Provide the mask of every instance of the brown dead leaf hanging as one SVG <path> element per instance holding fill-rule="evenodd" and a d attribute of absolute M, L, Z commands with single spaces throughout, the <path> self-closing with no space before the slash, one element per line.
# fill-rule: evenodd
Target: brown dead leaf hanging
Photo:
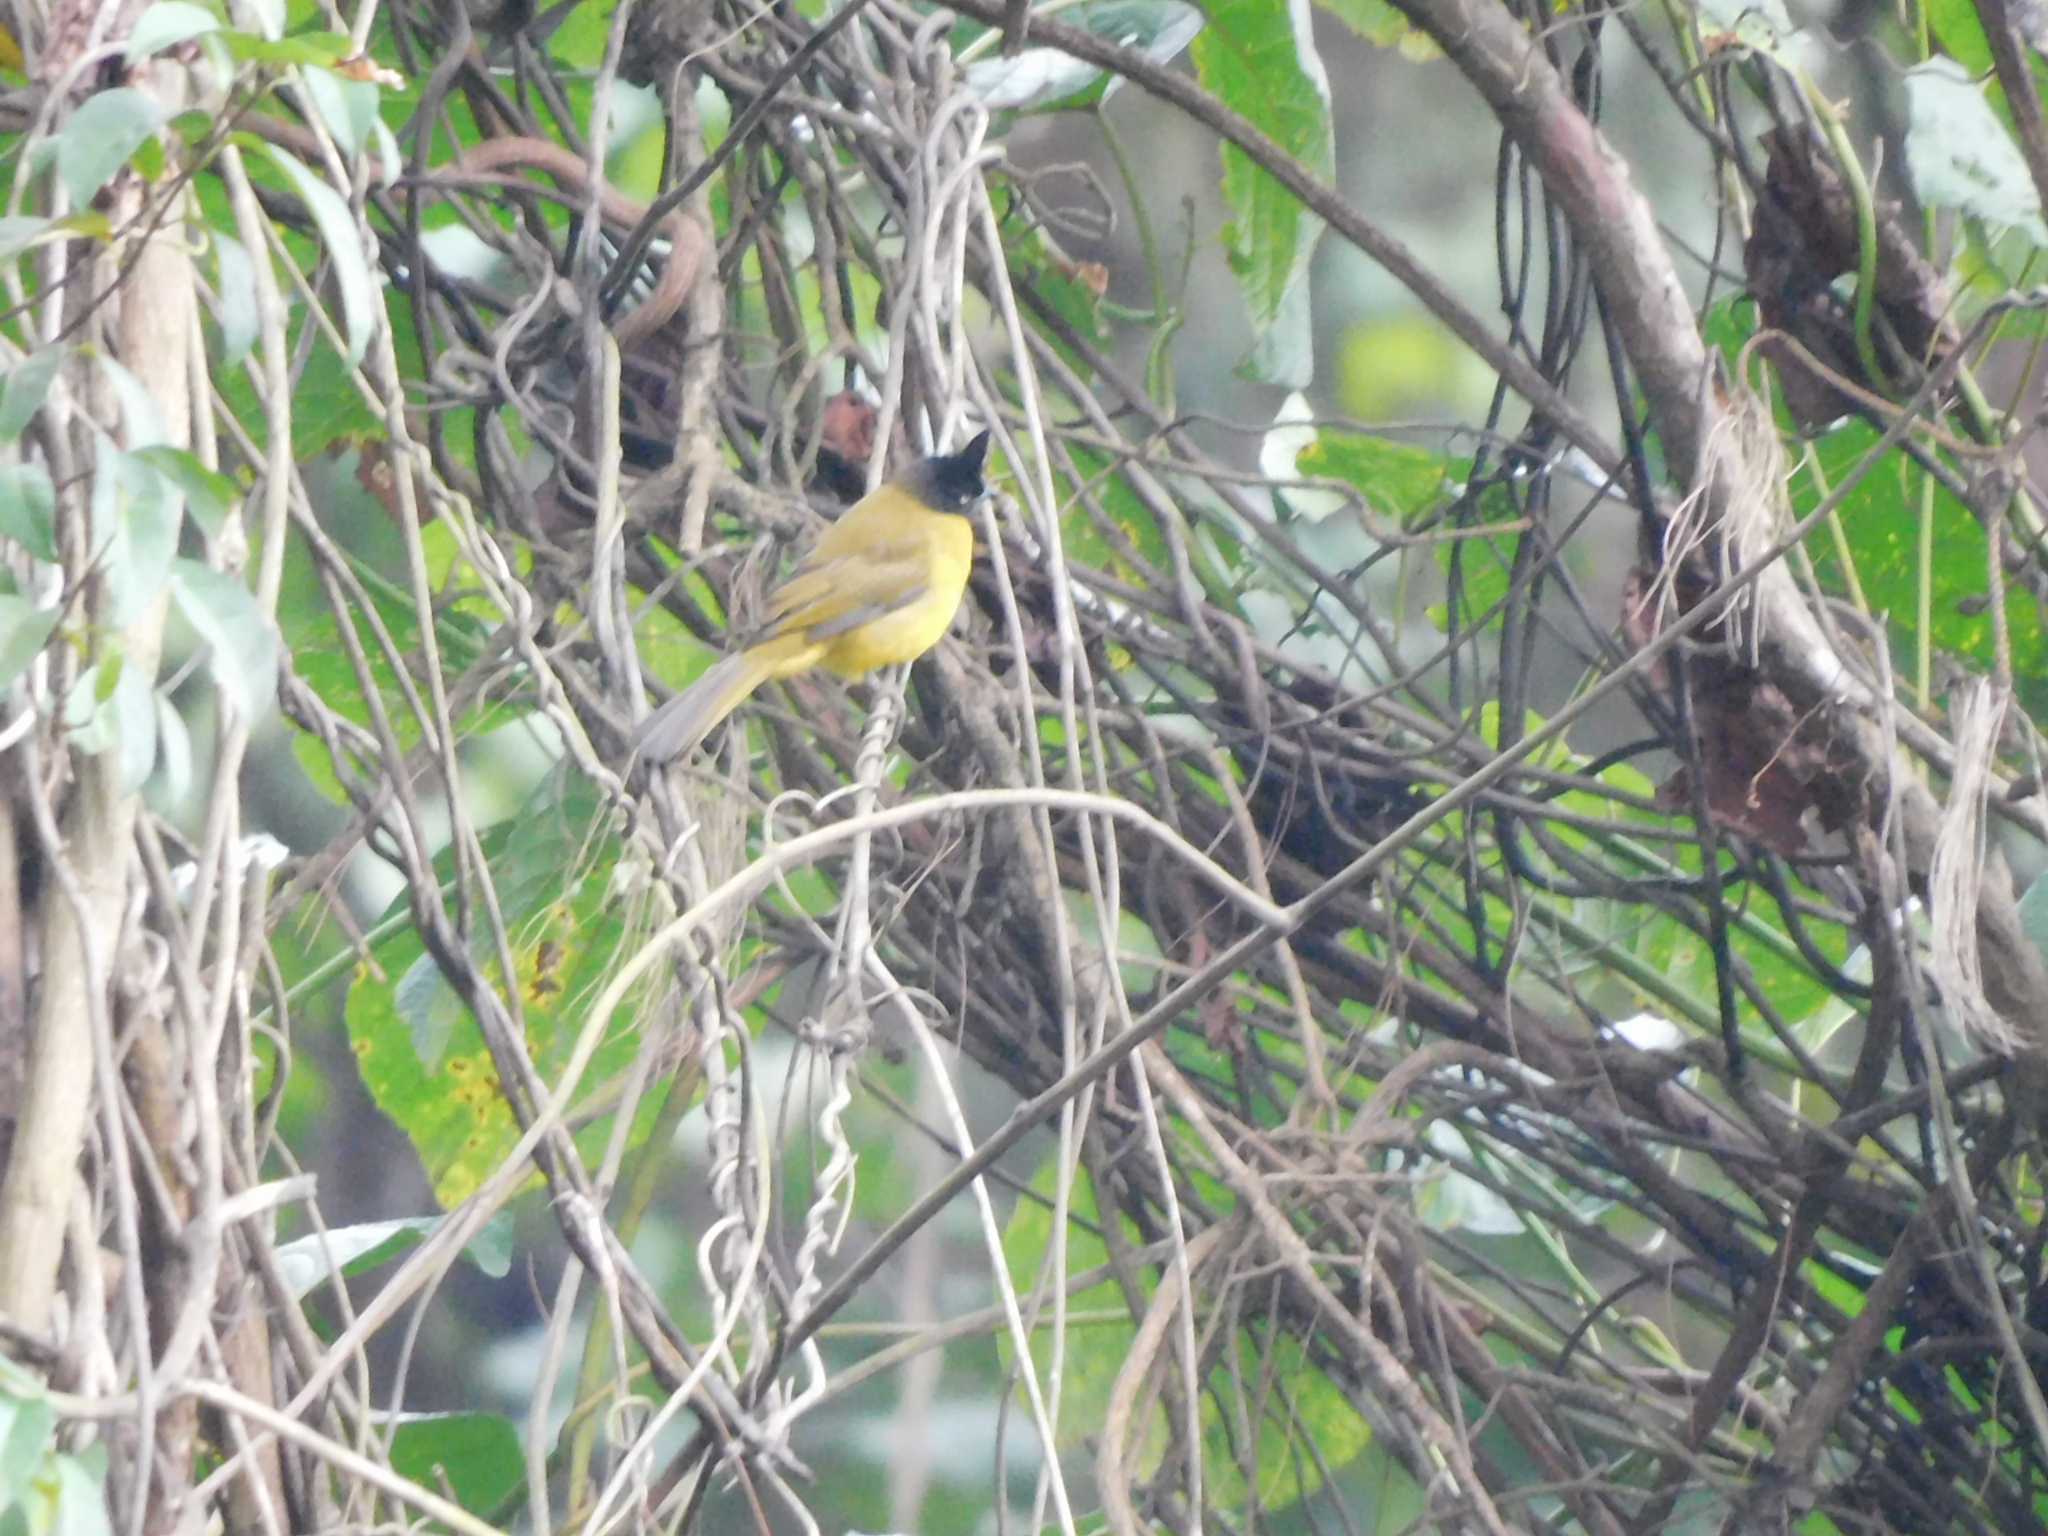
<path fill-rule="evenodd" d="M 1802 428 L 1815 428 L 1861 409 L 1856 398 L 1829 380 L 1829 372 L 1887 398 L 1941 362 L 1959 341 L 1948 315 L 1948 294 L 1939 275 L 1920 253 L 1901 219 L 1896 201 L 1876 204 L 1875 346 L 1891 379 L 1871 379 L 1859 360 L 1850 301 L 1834 290 L 1836 279 L 1859 270 L 1860 253 L 1855 202 L 1821 142 L 1810 129 L 1781 126 L 1762 136 L 1768 157 L 1764 186 L 1744 253 L 1746 277 L 1767 335 L 1760 345 L 1778 370 L 1788 411 Z"/>

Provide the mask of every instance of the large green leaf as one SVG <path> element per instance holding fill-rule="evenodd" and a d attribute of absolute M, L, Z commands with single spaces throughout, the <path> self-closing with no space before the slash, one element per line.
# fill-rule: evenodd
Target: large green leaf
<path fill-rule="evenodd" d="M 1989 74 L 1994 67 L 1991 52 L 1974 0 L 1925 0 L 1924 11 L 1940 43 L 1973 76 L 1981 77 Z"/>
<path fill-rule="evenodd" d="M 575 1047 L 589 1001 L 613 972 L 624 931 L 609 902 L 615 842 L 596 831 L 603 813 L 597 795 L 578 779 L 564 792 L 560 777 L 549 779 L 524 814 L 486 833 L 481 842 L 511 938 L 515 975 L 504 977 L 488 944 L 480 944 L 476 965 L 491 986 L 518 996 L 529 1052 L 544 1082 L 553 1080 Z M 421 963 L 426 949 L 414 926 L 403 924 L 372 951 L 376 967 L 359 970 L 347 1001 L 346 1018 L 361 1077 L 375 1102 L 412 1140 L 440 1201 L 450 1208 L 473 1192 L 518 1140 L 518 1128 L 475 1019 L 465 1007 L 448 1024 L 439 1060 L 424 1060 L 397 981 Z M 583 1082 L 585 1096 L 624 1069 L 637 1049 L 635 1033 L 620 1020 L 602 1043 Z M 609 1133 L 609 1117 L 600 1117 L 581 1132 L 578 1143 L 593 1153 Z M 444 854 L 436 868 L 446 877 L 453 866 Z"/>
<path fill-rule="evenodd" d="M 1207 7 L 1208 24 L 1191 49 L 1202 84 L 1259 128 L 1321 180 L 1333 174 L 1334 148 L 1327 76 L 1315 48 L 1307 0 L 1290 0 L 1284 10 L 1269 0 L 1218 0 Z M 1230 262 L 1246 299 L 1256 340 L 1245 366 L 1254 377 L 1303 388 L 1314 374 L 1308 307 L 1308 271 L 1323 225 L 1288 190 L 1234 146 L 1223 147 L 1223 190 L 1234 217 L 1225 235 Z"/>
<path fill-rule="evenodd" d="M 390 1456 L 393 1469 L 424 1487 L 438 1490 L 445 1487 L 462 1507 L 479 1516 L 489 1516 L 522 1485 L 526 1467 L 518 1433 L 510 1421 L 497 1415 L 478 1413 L 408 1415 L 402 1419 L 392 1441 Z"/>
<path fill-rule="evenodd" d="M 1859 588 L 1871 613 L 1885 616 L 1898 675 L 1910 678 L 1919 635 L 1921 475 L 1905 455 L 1894 448 L 1838 503 L 1837 514 L 1855 576 L 1853 588 L 1830 530 L 1821 528 L 1806 543 L 1823 586 L 1832 595 L 1846 597 Z M 1988 540 L 1977 517 L 1937 486 L 1932 493 L 1933 526 L 1929 572 L 1931 647 L 1988 674 L 1994 663 L 1994 624 L 1986 600 L 1989 591 Z M 1790 478 L 1793 515 L 1803 518 L 1818 505 L 1824 488 L 1835 488 L 1879 446 L 1879 432 L 1863 420 L 1848 420 L 1810 442 L 1821 480 L 1802 470 Z M 2036 715 L 2048 704 L 2048 641 L 2038 607 L 2025 593 L 2009 589 L 2006 614 L 2014 676 L 2023 706 Z M 1734 363 L 1754 331 L 1753 311 L 1744 302 L 1717 305 L 1703 321 L 1703 336 Z"/>
<path fill-rule="evenodd" d="M 1895 449 L 1842 500 L 1839 513 L 1858 584 L 1872 613 L 1888 615 L 1896 669 L 1910 677 L 1919 631 L 1921 476 Z M 1929 637 L 1933 649 L 1965 661 L 1976 671 L 1988 673 L 1994 665 L 1995 628 L 1986 598 L 1989 591 L 1988 538 L 1975 515 L 1937 487 L 1932 508 L 1934 523 L 1927 577 L 1931 593 Z M 2038 607 L 2023 590 L 2011 589 L 2005 606 L 2013 673 L 2023 704 L 2037 716 L 2048 704 L 2048 644 Z M 1868 423 L 1852 420 L 1820 438 L 1812 445 L 1828 486 L 1839 486 L 1851 468 L 1876 449 L 1879 434 Z M 1846 596 L 1850 587 L 1833 541 L 1823 533 L 1807 541 L 1821 582 L 1832 593 Z M 1794 509 L 1800 516 L 1817 504 L 1819 488 L 1810 474 L 1797 474 L 1792 481 Z"/>
<path fill-rule="evenodd" d="M 1167 564 L 1166 543 L 1154 517 L 1121 476 L 1112 473 L 1113 466 L 1107 457 L 1077 447 L 1073 452 L 1074 463 L 1086 478 L 1086 489 L 1109 526 L 1105 528 L 1075 494 L 1065 502 L 1072 509 L 1060 524 L 1065 553 L 1071 562 L 1134 580 L 1135 570 L 1123 551 L 1127 548 L 1158 571 Z"/>
<path fill-rule="evenodd" d="M 1905 80 L 1909 114 L 1907 157 L 1915 191 L 1925 205 L 1964 213 L 1996 229 L 2022 229 L 2037 244 L 2048 244 L 2039 197 L 2021 152 L 1985 94 L 1985 88 L 1953 60 L 1936 57 L 1906 72 Z"/>

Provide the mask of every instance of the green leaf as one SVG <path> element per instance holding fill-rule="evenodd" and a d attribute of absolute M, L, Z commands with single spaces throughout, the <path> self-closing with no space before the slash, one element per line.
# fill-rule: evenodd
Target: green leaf
<path fill-rule="evenodd" d="M 386 508 L 365 489 L 364 456 L 352 450 L 307 462 L 302 469 L 313 509 L 356 563 L 369 598 L 401 657 L 417 656 L 423 643 L 420 612 L 405 588 L 381 578 L 383 572 L 403 569 L 405 540 Z M 296 675 L 330 707 L 357 724 L 368 726 L 373 712 L 341 638 L 340 627 L 303 540 L 288 543 L 277 615 Z M 436 641 L 449 665 L 458 670 L 480 655 L 488 643 L 489 621 L 479 621 L 457 601 L 437 604 L 431 615 Z M 417 743 L 421 727 L 405 700 L 398 671 L 381 646 L 372 646 L 368 656 L 369 681 L 383 699 L 401 748 Z M 444 521 L 437 520 L 420 531 L 431 581 L 440 589 L 467 583 L 456 540 Z M 324 746 L 313 733 L 295 733 L 294 752 L 315 786 L 339 801 L 342 796 Z M 479 702 L 458 724 L 464 734 L 484 730 L 523 710 L 519 700 Z M 332 352 L 316 354 L 333 362 Z"/>
<path fill-rule="evenodd" d="M 1170 562 L 1166 541 L 1148 507 L 1113 469 L 1113 461 L 1107 456 L 1076 447 L 1071 454 L 1109 527 L 1102 527 L 1078 494 L 1066 497 L 1064 503 L 1072 508 L 1060 526 L 1068 560 L 1125 578 L 1136 580 L 1138 569 L 1124 553 L 1126 541 L 1132 553 L 1158 571 Z"/>
<path fill-rule="evenodd" d="M 72 204 L 80 206 L 87 204 L 165 120 L 165 108 L 153 97 L 131 87 L 118 87 L 89 96 L 68 119 L 58 137 L 56 156 L 58 175 Z"/>
<path fill-rule="evenodd" d="M 49 1528 L 50 1536 L 110 1536 L 111 1528 L 106 1508 L 105 1483 L 107 1453 L 104 1444 L 95 1444 L 74 1455 L 60 1455 L 55 1458 L 57 1481 L 55 1520 Z"/>
<path fill-rule="evenodd" d="M 991 110 L 1030 111 L 1054 107 L 1071 108 L 1088 104 L 1114 91 L 1116 81 L 1097 67 L 1054 48 L 1025 47 L 1012 57 L 985 57 L 968 65 L 966 85 Z M 1204 25 L 1201 11 L 1178 0 L 1094 0 L 1060 12 L 1059 20 L 1115 44 L 1137 50 L 1153 62 L 1164 65 L 1179 55 Z"/>
<path fill-rule="evenodd" d="M 366 262 L 362 239 L 349 204 L 324 180 L 314 174 L 287 151 L 266 141 L 256 141 L 308 205 L 341 292 L 347 350 L 345 362 L 352 367 L 361 360 L 372 334 L 379 305 L 378 291 Z"/>
<path fill-rule="evenodd" d="M 191 452 L 162 444 L 134 451 L 132 456 L 154 469 L 181 493 L 193 518 L 210 535 L 218 535 L 230 509 L 239 498 L 241 492 L 232 480 L 203 466 Z"/>
<path fill-rule="evenodd" d="M 229 368 L 241 362 L 252 349 L 261 331 L 255 269 L 246 249 L 236 238 L 216 229 L 211 232 L 215 257 L 217 294 L 222 345 L 220 362 Z"/>
<path fill-rule="evenodd" d="M 1378 47 L 1391 47 L 1400 44 L 1413 34 L 1405 17 L 1386 0 L 1316 0 L 1320 7 L 1338 18 L 1358 36 Z"/>
<path fill-rule="evenodd" d="M 129 448 L 137 449 L 163 442 L 166 436 L 161 409 L 152 393 L 129 369 L 110 355 L 98 353 L 95 360 L 112 385 L 122 408 L 122 418 Z"/>
<path fill-rule="evenodd" d="M 123 793 L 139 791 L 148 780 L 157 758 L 157 722 L 160 713 L 151 678 L 141 669 L 124 665 L 111 670 L 112 687 L 104 702 L 110 706 L 99 711 L 102 723 L 110 729 L 108 742 L 117 752 L 118 782 Z"/>
<path fill-rule="evenodd" d="M 151 771 L 155 774 L 155 789 L 165 804 L 183 804 L 193 785 L 193 758 L 190 733 L 183 718 L 170 699 L 152 690 L 156 759 Z"/>
<path fill-rule="evenodd" d="M 42 406 L 51 383 L 69 348 L 55 345 L 32 354 L 6 373 L 4 385 L 0 390 L 0 442 L 11 441 L 19 437 Z"/>
<path fill-rule="evenodd" d="M 2037 877 L 2027 889 L 2017 905 L 2017 913 L 2021 930 L 2042 954 L 2044 961 L 2048 961 L 2048 878 Z"/>
<path fill-rule="evenodd" d="M 105 215 L 88 208 L 56 220 L 26 216 L 0 216 L 0 262 L 9 262 L 30 249 L 54 240 L 75 237 L 102 240 L 110 238 L 111 226 Z"/>
<path fill-rule="evenodd" d="M 40 652 L 61 617 L 61 609 L 40 607 L 27 598 L 10 594 L 0 594 L 0 690 L 10 686 Z"/>
<path fill-rule="evenodd" d="M 1934 32 L 1943 47 L 1974 77 L 1984 77 L 1995 68 L 1991 50 L 1973 0 L 1926 0 L 1924 9 Z"/>
<path fill-rule="evenodd" d="M 1984 87 L 1954 60 L 1936 57 L 1905 72 L 1909 116 L 1907 158 L 1915 191 L 1925 205 L 1954 209 L 1998 229 L 2019 228 L 2038 244 L 2048 244 L 2038 193 L 2018 147 L 1986 97 Z"/>
<path fill-rule="evenodd" d="M 346 157 L 353 158 L 362 153 L 378 117 L 379 89 L 370 82 L 346 79 L 323 67 L 306 66 L 301 76 L 308 94 L 320 116 Z"/>
<path fill-rule="evenodd" d="M 96 433 L 99 460 L 92 478 L 90 513 L 95 557 L 104 572 L 108 597 L 106 621 L 116 628 L 131 622 L 158 598 L 168 577 L 181 515 L 180 504 L 160 475 L 143 461 L 115 447 L 104 434 Z"/>
<path fill-rule="evenodd" d="M 60 714 L 72 747 L 88 755 L 98 755 L 114 744 L 118 727 L 115 712 L 107 707 L 125 671 L 120 651 L 116 650 L 108 662 L 91 664 L 80 673 L 62 701 Z"/>
<path fill-rule="evenodd" d="M 192 38 L 221 30 L 222 24 L 219 17 L 188 0 L 156 0 L 139 17 L 130 33 L 126 53 L 127 62 L 131 64 Z"/>
<path fill-rule="evenodd" d="M 231 56 L 240 61 L 304 67 L 326 67 L 350 55 L 352 47 L 349 37 L 329 32 L 312 32 L 272 40 L 242 32 L 228 31 L 220 35 Z"/>
<path fill-rule="evenodd" d="M 606 50 L 611 19 L 618 0 L 586 0 L 581 4 L 572 6 L 549 38 L 548 51 L 555 60 L 578 72 L 594 72 L 600 65 Z"/>
<path fill-rule="evenodd" d="M 41 1395 L 20 1395 L 0 1386 L 0 1509 L 25 1497 L 29 1483 L 43 1463 L 56 1423 L 55 1411 Z"/>
<path fill-rule="evenodd" d="M 1302 476 L 1325 476 L 1349 483 L 1375 508 L 1404 527 L 1421 515 L 1438 511 L 1449 493 L 1453 476 L 1467 473 L 1470 465 L 1419 446 L 1365 434 L 1325 430 L 1297 457 L 1296 468 Z"/>
<path fill-rule="evenodd" d="M 525 1464 L 519 1436 L 509 1419 L 482 1413 L 405 1415 L 391 1440 L 390 1461 L 394 1470 L 427 1488 L 440 1488 L 444 1479 L 461 1507 L 479 1515 L 489 1515 L 517 1491 L 524 1481 Z"/>
<path fill-rule="evenodd" d="M 240 722 L 252 726 L 265 718 L 275 704 L 279 660 L 276 630 L 242 581 L 192 559 L 178 559 L 173 570 L 173 588 L 181 613 L 209 645 L 209 668 L 219 689 L 233 704 Z"/>
<path fill-rule="evenodd" d="M 582 780 L 550 778 L 521 815 L 483 835 L 484 856 L 500 879 L 499 892 L 512 939 L 514 976 L 499 975 L 493 950 L 480 962 L 491 984 L 519 998 L 528 1049 L 543 1079 L 553 1080 L 573 1049 L 589 1002 L 613 970 L 624 933 L 611 897 L 611 870 L 617 855 L 597 792 Z M 375 948 L 376 969 L 360 969 L 346 1001 L 346 1019 L 361 1078 L 376 1104 L 410 1137 L 441 1203 L 449 1208 L 471 1194 L 518 1140 L 518 1128 L 475 1019 L 465 1012 L 453 1029 L 439 1063 L 430 1066 L 418 1055 L 411 1027 L 398 1007 L 393 977 L 407 976 L 426 950 L 415 928 L 404 924 Z M 628 1067 L 637 1048 L 636 1031 L 615 1026 L 597 1049 L 583 1088 L 591 1094 Z M 611 1133 L 611 1116 L 599 1114 L 577 1136 L 592 1156 Z M 655 1094 L 644 1104 L 633 1133 L 644 1136 L 657 1107 Z M 436 863 L 444 878 L 453 875 L 446 853 Z M 565 850 L 578 850 L 574 864 L 565 859 Z"/>
<path fill-rule="evenodd" d="M 304 1298 L 338 1271 L 346 1277 L 364 1273 L 415 1247 L 438 1228 L 446 1218 L 438 1215 L 357 1224 L 310 1235 L 282 1244 L 277 1253 L 282 1276 L 295 1297 Z M 502 1212 L 487 1222 L 463 1253 L 485 1275 L 498 1279 L 508 1272 L 512 1224 L 508 1213 Z"/>
<path fill-rule="evenodd" d="M 1895 669 L 1910 678 L 1918 643 L 1920 478 L 1895 448 L 1841 501 L 1838 511 L 1864 598 L 1873 613 L 1889 614 Z M 1934 490 L 1930 593 L 1930 645 L 1964 661 L 1987 676 L 1996 664 L 1996 633 L 1988 603 L 1988 545 L 1982 525 L 1972 513 L 1938 487 Z M 2048 640 L 2040 608 L 2028 594 L 2011 590 L 2005 609 L 2012 668 L 2023 706 L 2038 719 L 2048 707 Z M 1828 486 L 1839 486 L 1850 470 L 1878 445 L 1879 435 L 1867 422 L 1845 422 L 1810 445 Z M 1833 540 L 1824 527 L 1809 538 L 1808 547 L 1823 588 L 1835 596 L 1848 596 L 1850 587 Z M 1819 488 L 1811 474 L 1796 473 L 1791 482 L 1794 514 L 1802 517 L 1817 504 Z"/>
<path fill-rule="evenodd" d="M 55 493 L 46 469 L 36 462 L 0 465 L 0 535 L 19 544 L 38 560 L 54 563 L 58 557 L 54 527 Z"/>
<path fill-rule="evenodd" d="M 1195 40 L 1192 52 L 1202 84 L 1270 137 L 1319 179 L 1328 180 L 1334 171 L 1334 145 L 1327 76 L 1314 45 L 1307 0 L 1290 0 L 1284 12 L 1270 0 L 1218 0 L 1207 7 L 1208 25 Z M 1313 371 L 1306 288 L 1310 264 L 1323 227 L 1282 185 L 1233 146 L 1223 148 L 1223 191 L 1235 218 L 1227 231 L 1228 257 L 1246 298 L 1256 342 L 1245 367 L 1255 378 L 1304 388 Z"/>
<path fill-rule="evenodd" d="M 9 215 L 0 218 L 0 260 L 10 260 L 54 235 L 55 221 L 31 216 Z"/>
<path fill-rule="evenodd" d="M 417 1056 L 428 1071 L 439 1070 L 457 1026 L 470 1015 L 432 955 L 423 953 L 399 980 L 394 993 L 394 1007 L 408 1027 Z"/>

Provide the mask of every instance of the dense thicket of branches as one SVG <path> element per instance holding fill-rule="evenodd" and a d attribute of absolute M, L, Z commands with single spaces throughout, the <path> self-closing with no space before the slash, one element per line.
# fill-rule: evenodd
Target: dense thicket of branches
<path fill-rule="evenodd" d="M 2035 718 L 2048 701 L 2031 273 L 2048 153 L 2030 47 L 1997 0 L 1877 32 L 1909 76 L 1909 129 L 1884 100 L 1830 101 L 1831 44 L 1745 19 L 1448 0 L 1306 6 L 857 1 L 823 15 L 749 5 L 365 6 L 359 14 L 15 1 L 0 535 L 8 901 L 0 904 L 0 1506 L 40 1528 L 334 1530 L 428 1519 L 455 1531 L 845 1527 L 864 1507 L 805 1467 L 807 1424 L 873 1373 L 962 1337 L 1003 1340 L 1001 1399 L 1041 1446 L 1022 1493 L 997 1452 L 965 1522 L 1111 1530 L 1986 1531 L 2048 1529 L 2039 1128 L 2048 1045 L 2048 900 L 2024 892 L 2047 835 Z M 892 467 L 990 424 L 998 450 L 976 573 L 953 635 L 903 677 L 771 687 L 715 752 L 667 769 L 630 761 L 632 724 L 710 661 L 811 529 Z M 1499 379 L 1485 419 L 1403 435 L 1290 407 L 1260 452 L 1176 404 L 1169 339 L 1204 313 L 1158 246 L 1178 139 L 1218 142 L 1255 376 L 1335 398 L 1308 370 L 1309 261 L 1321 239 L 1371 256 Z M 1325 47 L 1343 24 L 1457 74 L 1497 118 L 1498 320 L 1340 194 Z M 513 1414 L 406 1419 L 458 1259 L 519 1202 L 541 1338 Z M 417 1151 L 444 1218 L 328 1232 L 315 1179 L 320 1031 L 345 1021 L 354 1071 Z M 1604 74 L 1658 81 L 1677 137 L 1709 152 L 1720 236 L 1705 262 L 1680 252 L 1600 128 Z M 874 1351 L 821 1336 L 844 1313 L 893 1318 L 903 1255 L 960 1201 L 1000 1305 Z M 904 1054 L 944 1179 L 875 1193 L 879 1083 Z M 1022 112 L 1096 113 L 1102 152 L 1078 169 L 1010 153 Z M 962 1057 L 1001 1080 L 1017 1108 L 991 1132 L 960 1094 Z M 309 783 L 341 809 L 305 822 L 276 808 Z"/>

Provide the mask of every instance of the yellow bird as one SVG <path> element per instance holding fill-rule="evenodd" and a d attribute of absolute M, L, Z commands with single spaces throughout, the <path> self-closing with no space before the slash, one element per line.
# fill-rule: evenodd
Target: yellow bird
<path fill-rule="evenodd" d="M 767 616 L 751 644 L 727 656 L 647 718 L 635 734 L 633 755 L 663 764 L 691 752 L 762 683 L 821 667 L 849 679 L 924 654 L 946 633 L 964 593 L 974 549 L 973 525 L 965 514 L 985 492 L 982 470 L 991 435 L 985 429 L 956 454 L 929 457 L 860 500 L 821 534 L 794 574 L 769 596 Z"/>

